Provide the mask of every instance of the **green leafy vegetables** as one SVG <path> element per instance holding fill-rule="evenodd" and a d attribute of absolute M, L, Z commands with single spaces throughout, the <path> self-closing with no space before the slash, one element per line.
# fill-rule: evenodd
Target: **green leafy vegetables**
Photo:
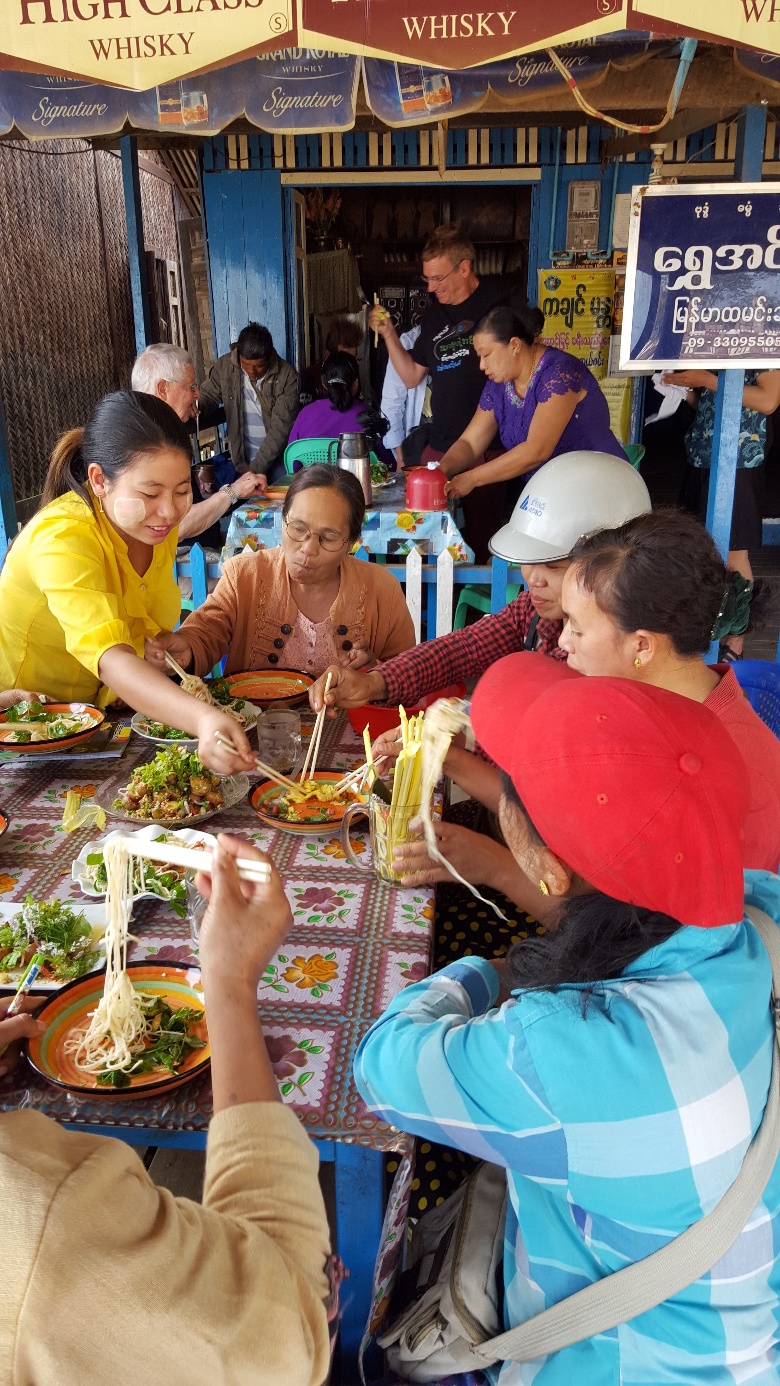
<path fill-rule="evenodd" d="M 150 893 L 167 902 L 178 917 L 186 918 L 187 908 L 185 877 L 185 868 L 146 860 L 142 857 L 133 857 L 133 895 Z M 103 850 L 97 850 L 87 854 L 85 875 L 99 893 L 105 893 L 107 886 L 107 873 Z M 160 843 L 171 842 L 180 843 L 181 839 L 174 834 L 163 833 L 156 841 Z M 188 844 L 195 849 L 207 849 L 209 844 L 202 840 Z"/>
<path fill-rule="evenodd" d="M 165 1069 L 174 1075 L 190 1051 L 204 1048 L 207 1042 L 189 1033 L 190 1027 L 203 1020 L 204 1012 L 193 1008 L 183 1007 L 173 1009 L 164 997 L 144 996 L 142 1007 L 147 1022 L 146 1049 L 135 1056 L 125 1068 L 102 1072 L 97 1075 L 97 1084 L 122 1089 L 131 1086 L 132 1075 L 151 1072 L 156 1069 Z"/>
<path fill-rule="evenodd" d="M 19 913 L 6 923 L 0 925 L 0 976 L 23 968 L 35 951 L 46 958 L 46 975 L 60 981 L 65 982 L 84 975 L 94 966 L 99 954 L 93 948 L 92 929 L 84 915 L 70 904 L 59 900 L 36 903 L 28 892 Z"/>

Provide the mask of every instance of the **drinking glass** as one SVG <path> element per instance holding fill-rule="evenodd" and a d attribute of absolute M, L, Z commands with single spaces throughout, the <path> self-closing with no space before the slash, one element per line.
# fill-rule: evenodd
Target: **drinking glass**
<path fill-rule="evenodd" d="M 196 888 L 194 877 L 188 873 L 185 878 L 185 885 L 187 904 L 187 916 L 193 950 L 197 952 L 199 948 L 199 940 L 202 921 L 209 903 Z"/>
<path fill-rule="evenodd" d="M 301 723 L 300 714 L 292 709 L 271 709 L 267 710 L 257 724 L 258 756 L 270 767 L 282 773 L 289 774 L 299 757 L 301 749 Z"/>

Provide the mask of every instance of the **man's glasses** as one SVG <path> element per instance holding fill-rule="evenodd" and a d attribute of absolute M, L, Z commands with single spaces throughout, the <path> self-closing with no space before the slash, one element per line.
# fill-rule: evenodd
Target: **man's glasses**
<path fill-rule="evenodd" d="M 459 267 L 460 261 L 458 265 L 454 265 L 445 275 L 433 276 L 426 275 L 423 271 L 422 282 L 435 289 L 449 277 Z"/>
<path fill-rule="evenodd" d="M 284 523 L 289 537 L 294 544 L 302 544 L 315 535 L 321 548 L 329 552 L 335 552 L 345 546 L 349 541 L 340 535 L 329 531 L 321 532 L 312 531 L 303 522 L 285 519 Z"/>

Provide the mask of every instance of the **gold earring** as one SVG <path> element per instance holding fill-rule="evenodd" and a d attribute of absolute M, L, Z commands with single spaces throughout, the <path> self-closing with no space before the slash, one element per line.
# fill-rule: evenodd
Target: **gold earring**
<path fill-rule="evenodd" d="M 539 888 L 541 893 L 545 896 L 549 896 L 549 889 L 544 879 L 540 879 L 539 884 Z"/>
<path fill-rule="evenodd" d="M 634 665 L 637 670 L 641 669 L 642 665 L 641 658 L 637 656 L 634 661 Z"/>

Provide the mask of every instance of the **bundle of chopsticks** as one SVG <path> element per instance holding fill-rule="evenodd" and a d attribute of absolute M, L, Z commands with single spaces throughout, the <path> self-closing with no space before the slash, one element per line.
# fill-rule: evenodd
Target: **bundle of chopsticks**
<path fill-rule="evenodd" d="M 211 866 L 211 850 L 188 848 L 175 843 L 146 839 L 136 836 L 125 835 L 118 839 L 119 845 L 135 857 L 140 857 L 166 864 L 182 867 L 186 870 L 201 870 L 209 873 Z M 271 868 L 267 863 L 239 857 L 236 861 L 239 877 L 254 884 L 269 884 L 271 877 Z"/>
<path fill-rule="evenodd" d="M 325 704 L 323 699 L 323 705 L 317 715 L 308 750 L 298 782 L 302 784 L 308 779 L 314 779 L 317 759 L 319 755 L 320 745 L 326 712 Z M 332 673 L 328 671 L 323 698 L 327 695 L 332 679 Z"/>

